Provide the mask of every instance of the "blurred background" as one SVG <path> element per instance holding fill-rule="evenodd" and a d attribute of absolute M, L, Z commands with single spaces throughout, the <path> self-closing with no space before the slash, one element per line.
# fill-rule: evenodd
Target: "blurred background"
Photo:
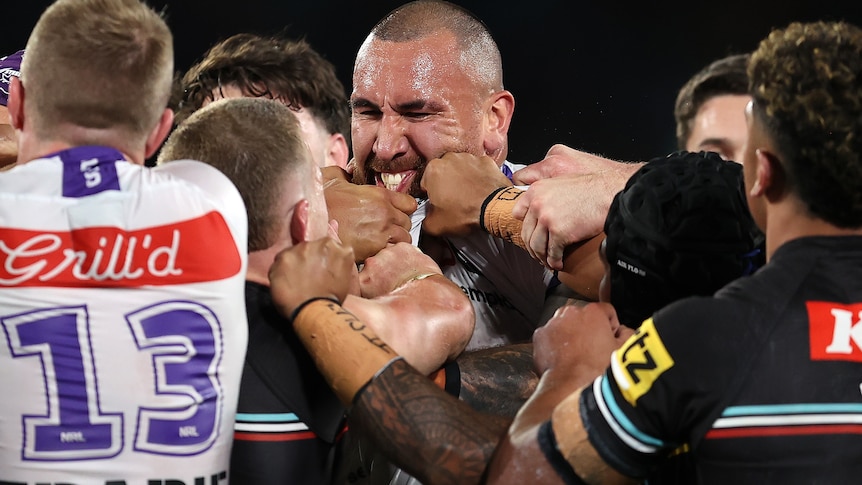
<path fill-rule="evenodd" d="M 510 161 L 527 164 L 541 159 L 551 144 L 560 143 L 620 160 L 645 160 L 675 150 L 673 106 L 678 88 L 699 69 L 719 57 L 753 50 L 772 28 L 783 27 L 792 21 L 843 20 L 862 26 L 862 2 L 857 0 L 829 1 L 730 0 L 680 3 L 554 0 L 504 1 L 494 0 L 454 0 L 483 19 L 501 47 L 505 86 L 515 95 L 516 109 L 510 132 Z M 269 34 L 282 32 L 292 37 L 305 37 L 321 54 L 335 64 L 338 75 L 349 91 L 353 60 L 358 47 L 376 22 L 402 1 L 320 0 L 246 0 L 229 2 L 198 0 L 151 0 L 147 3 L 164 12 L 175 37 L 176 67 L 183 72 L 216 41 L 238 32 Z M 0 34 L 0 57 L 24 47 L 30 31 L 49 0 L 3 0 L 4 24 Z"/>

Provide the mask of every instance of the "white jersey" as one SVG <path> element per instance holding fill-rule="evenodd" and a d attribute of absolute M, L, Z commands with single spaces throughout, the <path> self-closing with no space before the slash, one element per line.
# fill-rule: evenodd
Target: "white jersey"
<path fill-rule="evenodd" d="M 244 293 L 247 228 L 245 209 L 237 190 L 218 170 L 199 162 L 181 160 L 152 170 L 125 161 L 118 151 L 102 147 L 78 147 L 23 164 L 0 174 L 0 360 L 0 482 L 36 484 L 158 484 L 187 485 L 227 483 L 234 420 L 247 339 Z"/>
<path fill-rule="evenodd" d="M 538 325 L 543 322 L 542 317 L 549 286 L 555 281 L 554 274 L 534 259 L 522 248 L 486 233 L 474 233 L 466 237 L 445 238 L 446 252 L 425 247 L 425 242 L 420 243 L 421 223 L 425 216 L 425 200 L 419 200 L 417 210 L 413 213 L 411 235 L 414 245 L 419 245 L 427 253 L 431 254 L 449 279 L 459 285 L 473 305 L 476 317 L 475 330 L 466 350 L 473 350 L 513 343 L 529 341 Z M 504 162 L 503 172 L 509 174 L 525 166 Z"/>

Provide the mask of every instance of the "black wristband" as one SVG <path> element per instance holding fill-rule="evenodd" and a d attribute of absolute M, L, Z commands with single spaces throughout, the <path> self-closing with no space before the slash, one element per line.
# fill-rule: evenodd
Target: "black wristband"
<path fill-rule="evenodd" d="M 318 297 L 313 297 L 305 301 L 295 308 L 289 317 L 289 322 L 293 323 L 298 315 L 306 306 L 315 301 L 322 300 L 327 300 L 340 305 L 341 303 L 337 298 L 331 297 L 324 297 L 320 296 Z"/>
<path fill-rule="evenodd" d="M 548 461 L 565 483 L 571 485 L 589 485 L 579 477 L 572 466 L 560 452 L 557 446 L 556 440 L 552 425 L 551 420 L 547 420 L 540 427 L 537 434 L 539 446 Z"/>
<path fill-rule="evenodd" d="M 486 197 L 481 206 L 480 211 L 479 224 L 482 230 L 489 232 L 485 223 L 485 210 L 487 206 L 496 196 L 499 192 L 506 190 L 510 186 L 503 186 L 493 191 L 490 195 Z"/>

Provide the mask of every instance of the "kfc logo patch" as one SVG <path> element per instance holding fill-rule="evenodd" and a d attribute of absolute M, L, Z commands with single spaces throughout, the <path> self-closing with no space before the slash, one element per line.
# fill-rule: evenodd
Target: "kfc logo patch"
<path fill-rule="evenodd" d="M 843 304 L 828 302 L 806 302 L 809 320 L 810 347 L 811 359 L 817 361 L 847 361 L 862 362 L 862 304 Z"/>

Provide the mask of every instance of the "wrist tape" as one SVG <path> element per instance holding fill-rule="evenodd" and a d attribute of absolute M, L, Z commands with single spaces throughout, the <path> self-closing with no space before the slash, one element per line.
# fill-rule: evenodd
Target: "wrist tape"
<path fill-rule="evenodd" d="M 518 198 L 524 191 L 515 187 L 503 187 L 491 193 L 482 204 L 480 215 L 480 225 L 484 230 L 493 235 L 515 244 L 522 248 L 527 249 L 521 237 L 522 222 L 513 217 L 512 210 Z"/>

